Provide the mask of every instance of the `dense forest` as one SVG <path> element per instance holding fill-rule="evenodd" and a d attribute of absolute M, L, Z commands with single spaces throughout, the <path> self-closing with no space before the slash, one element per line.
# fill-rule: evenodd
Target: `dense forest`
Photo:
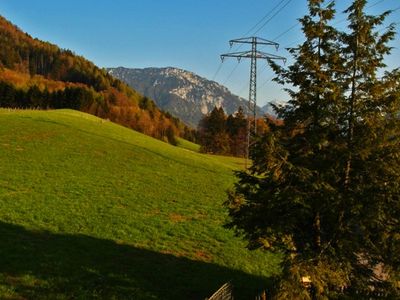
<path fill-rule="evenodd" d="M 211 112 L 203 117 L 199 124 L 198 141 L 201 146 L 201 152 L 207 153 L 229 155 L 240 157 L 245 157 L 247 153 L 247 132 L 248 120 L 242 107 L 239 107 L 238 112 L 228 115 L 226 115 L 222 107 L 215 107 Z M 270 117 L 257 119 L 257 132 L 260 134 L 267 132 L 269 127 L 268 123 L 278 124 L 280 122 Z"/>
<path fill-rule="evenodd" d="M 0 16 L 0 107 L 49 109 L 56 108 L 69 108 L 84 111 L 134 129 L 154 137 L 170 142 L 175 143 L 175 136 L 181 136 L 193 141 L 195 135 L 193 130 L 186 127 L 180 120 L 157 108 L 153 101 L 141 95 L 120 81 L 114 78 L 105 71 L 84 58 L 76 55 L 69 50 L 64 50 L 52 44 L 33 38 L 2 17 Z"/>

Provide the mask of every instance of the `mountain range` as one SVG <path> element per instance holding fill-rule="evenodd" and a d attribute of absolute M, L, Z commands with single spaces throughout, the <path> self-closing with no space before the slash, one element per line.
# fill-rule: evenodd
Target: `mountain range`
<path fill-rule="evenodd" d="M 209 80 L 192 72 L 172 67 L 160 68 L 143 68 L 145 69 L 117 67 L 119 68 L 108 68 L 108 73 L 123 81 L 140 93 L 154 100 L 157 106 L 177 117 L 192 127 L 196 127 L 203 116 L 210 112 L 215 106 L 220 107 L 222 106 L 227 114 L 231 114 L 237 111 L 239 107 L 247 108 L 247 100 L 232 93 L 225 87 L 212 80 Z M 258 107 L 258 113 L 262 112 L 262 109 Z"/>

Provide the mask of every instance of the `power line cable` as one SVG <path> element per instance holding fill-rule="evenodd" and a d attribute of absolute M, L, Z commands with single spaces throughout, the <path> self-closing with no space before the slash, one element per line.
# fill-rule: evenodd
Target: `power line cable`
<path fill-rule="evenodd" d="M 246 36 L 250 33 L 262 23 L 269 15 L 285 1 L 287 0 L 282 0 L 275 6 L 266 14 L 251 28 L 242 36 Z"/>
<path fill-rule="evenodd" d="M 240 96 L 247 88 L 248 90 L 249 82 L 248 80 L 245 84 L 245 86 L 244 84 L 240 90 L 239 89 L 238 95 Z"/>
<path fill-rule="evenodd" d="M 271 80 L 275 78 L 275 75 L 274 75 L 270 77 L 259 86 L 258 90 L 259 90 L 265 86 L 270 82 L 271 82 Z"/>
<path fill-rule="evenodd" d="M 267 20 L 266 20 L 259 29 L 254 32 L 254 35 L 258 33 L 261 30 L 275 17 L 291 2 L 292 2 L 292 0 L 288 0 L 280 9 Z"/>
<path fill-rule="evenodd" d="M 262 24 L 262 26 L 257 29 L 253 34 L 254 35 L 255 35 L 262 29 L 272 20 L 291 2 L 294 0 L 282 0 L 266 15 L 254 26 L 245 34 L 247 34 L 249 33 L 259 25 L 262 21 L 264 19 L 267 17 L 283 3 L 285 4 L 279 8 L 273 15 Z M 230 78 L 237 68 L 237 66 L 235 66 L 235 67 L 232 71 L 228 76 L 228 77 L 224 82 L 226 83 L 228 80 Z M 235 51 L 238 51 L 243 45 L 244 44 L 239 44 Z M 286 1 L 286 3 L 283 2 Z"/>
<path fill-rule="evenodd" d="M 295 28 L 302 23 L 299 21 L 298 21 L 286 30 L 284 31 L 273 39 L 272 41 L 276 41 L 283 36 Z M 325 7 L 326 8 L 336 0 L 333 0 L 329 2 Z M 387 1 L 385 0 L 379 0 L 382 1 Z"/>
<path fill-rule="evenodd" d="M 279 3 L 266 13 L 259 21 L 244 34 L 244 36 L 248 35 L 250 32 L 256 28 L 270 15 L 286 0 L 280 0 Z M 219 73 L 222 68 L 223 63 L 221 62 L 218 67 L 212 78 L 213 82 Z M 243 45 L 244 44 L 239 44 L 237 47 L 237 49 L 235 51 L 239 50 Z M 226 80 L 224 82 L 228 80 L 226 78 Z M 237 67 L 233 68 L 236 69 Z"/>
<path fill-rule="evenodd" d="M 212 81 L 215 81 L 216 76 L 218 75 L 222 67 L 223 63 L 222 61 L 221 61 L 217 69 L 212 78 Z"/>
<path fill-rule="evenodd" d="M 293 25 L 289 28 L 274 38 L 272 41 L 276 41 L 280 38 L 285 35 L 289 32 L 295 28 L 299 25 L 301 24 L 298 21 L 297 23 Z"/>
<path fill-rule="evenodd" d="M 368 9 L 376 6 L 388 0 L 379 0 L 366 7 L 366 9 Z M 291 43 L 284 47 L 285 48 L 289 48 L 298 43 L 303 39 L 297 39 L 297 40 Z M 333 22 L 333 26 L 335 26 L 346 21 L 347 19 L 348 18 L 343 18 L 338 21 L 334 23 Z M 330 5 L 330 4 L 335 1 L 333 0 L 326 5 L 326 7 Z M 394 12 L 400 9 L 400 7 L 397 8 L 391 12 Z M 291 28 L 287 30 L 288 33 L 291 29 Z M 282 35 L 277 36 L 280 38 L 281 36 Z M 293 27 L 295 27 L 294 24 Z M 285 32 L 286 34 L 286 31 Z"/>
<path fill-rule="evenodd" d="M 281 0 L 278 4 L 271 9 L 261 20 L 243 35 L 244 36 L 246 36 L 259 26 L 264 20 L 276 10 L 279 6 L 286 1 L 287 1 L 278 11 L 267 20 L 265 21 L 261 27 L 252 34 L 253 35 L 255 35 L 264 27 L 281 11 L 293 0 Z M 241 47 L 243 47 L 243 44 L 240 44 L 233 50 L 236 51 L 240 50 Z"/>
<path fill-rule="evenodd" d="M 224 86 L 232 76 L 238 67 L 240 62 L 238 62 L 230 73 L 227 77 L 223 83 Z"/>
<path fill-rule="evenodd" d="M 367 7 L 367 9 L 371 8 L 381 3 L 387 1 L 385 0 L 380 0 L 375 3 Z"/>
<path fill-rule="evenodd" d="M 245 36 L 248 34 L 258 26 L 270 15 L 283 3 L 287 0 L 280 0 L 278 4 L 273 7 L 272 9 L 268 11 L 268 13 L 263 16 L 256 24 L 247 31 L 244 35 Z M 222 68 L 223 63 L 221 62 L 217 69 L 212 78 L 214 78 L 211 80 L 215 80 L 215 79 L 219 73 Z M 237 68 L 237 66 L 235 66 L 228 76 L 224 81 L 225 84 L 233 74 Z M 235 51 L 238 51 L 243 45 L 244 44 L 240 44 L 236 47 Z"/>
<path fill-rule="evenodd" d="M 302 23 L 299 21 L 297 21 L 297 22 L 281 33 L 275 37 L 272 41 L 276 41 L 275 42 L 283 36 L 285 35 L 295 28 Z M 325 9 L 326 8 L 334 2 L 336 0 L 334 0 L 330 1 L 327 5 L 326 3 Z M 382 1 L 387 1 L 385 0 L 379 0 Z"/>
<path fill-rule="evenodd" d="M 369 9 L 378 5 L 388 0 L 379 0 L 370 5 L 365 8 L 365 9 Z M 347 20 L 347 16 L 346 18 L 344 18 L 338 21 L 333 24 L 334 26 L 339 24 Z"/>

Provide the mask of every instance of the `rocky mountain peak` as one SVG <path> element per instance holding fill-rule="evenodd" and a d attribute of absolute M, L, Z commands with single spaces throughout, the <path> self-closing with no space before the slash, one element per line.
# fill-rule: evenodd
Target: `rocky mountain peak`
<path fill-rule="evenodd" d="M 233 94 L 225 87 L 215 82 L 202 77 L 192 72 L 172 67 L 158 68 L 131 69 L 119 67 L 108 69 L 109 73 L 122 80 L 135 89 L 146 96 L 154 100 L 159 107 L 164 110 L 179 118 L 191 126 L 196 127 L 201 118 L 212 110 L 215 106 L 224 108 L 225 112 L 229 114 L 236 112 L 240 106 L 247 108 L 247 100 Z"/>

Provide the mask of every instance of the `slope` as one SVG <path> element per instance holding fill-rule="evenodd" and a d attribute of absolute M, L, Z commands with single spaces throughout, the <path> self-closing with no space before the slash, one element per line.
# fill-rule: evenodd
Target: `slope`
<path fill-rule="evenodd" d="M 240 167 L 241 160 L 203 155 L 186 149 L 171 146 L 144 135 L 84 113 L 70 110 L 40 111 L 24 111 L 0 110 L 0 200 L 0 234 L 2 238 L 0 250 L 0 299 L 203 299 L 225 282 L 231 280 L 237 288 L 238 299 L 250 299 L 260 287 L 265 286 L 267 277 L 278 271 L 276 257 L 260 252 L 249 252 L 241 240 L 222 227 L 226 214 L 222 204 L 225 198 L 225 191 L 234 181 L 232 171 Z"/>
<path fill-rule="evenodd" d="M 134 129 L 154 137 L 174 143 L 174 135 L 184 136 L 185 126 L 177 119 L 159 109 L 154 102 L 138 93 L 122 82 L 109 75 L 105 70 L 101 69 L 83 57 L 75 54 L 71 51 L 62 49 L 53 44 L 32 38 L 29 34 L 25 33 L 10 22 L 0 16 L 0 107 L 29 108 L 70 108 L 84 111 Z M 186 127 L 186 132 L 190 131 Z"/>

